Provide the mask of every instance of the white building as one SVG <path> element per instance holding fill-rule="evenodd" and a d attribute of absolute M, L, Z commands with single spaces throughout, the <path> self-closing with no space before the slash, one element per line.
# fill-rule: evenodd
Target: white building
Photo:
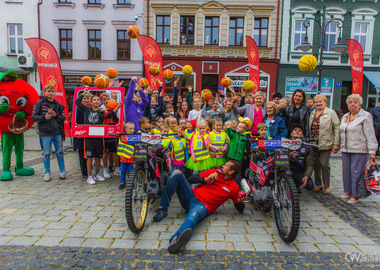
<path fill-rule="evenodd" d="M 115 67 L 119 72 L 118 80 L 125 80 L 125 86 L 133 75 L 141 76 L 143 71 L 142 54 L 137 40 L 129 39 L 126 29 L 133 24 L 142 30 L 143 26 L 142 7 L 143 1 L 139 0 L 55 0 L 43 2 L 40 9 L 40 20 L 41 38 L 48 40 L 57 50 L 60 57 L 66 92 L 70 96 L 75 87 L 80 85 L 81 76 L 88 75 L 92 77 L 100 73 L 105 73 L 109 67 Z"/>
<path fill-rule="evenodd" d="M 38 0 L 0 0 L 0 73 L 10 69 L 14 70 L 17 72 L 19 79 L 23 79 L 29 83 L 38 91 L 40 91 L 40 84 L 35 63 L 30 50 L 24 39 L 38 37 Z"/>

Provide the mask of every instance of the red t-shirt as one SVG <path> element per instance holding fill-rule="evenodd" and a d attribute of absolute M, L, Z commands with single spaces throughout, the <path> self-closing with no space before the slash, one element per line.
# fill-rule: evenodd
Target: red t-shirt
<path fill-rule="evenodd" d="M 236 203 L 238 198 L 238 193 L 241 189 L 239 187 L 233 179 L 229 180 L 225 180 L 222 175 L 219 175 L 217 179 L 213 183 L 207 182 L 198 186 L 194 191 L 195 197 L 207 207 L 210 214 L 216 210 L 220 206 L 229 199 L 233 199 L 234 203 Z M 206 171 L 199 174 L 200 177 L 205 178 L 211 174 L 217 172 L 217 169 L 211 169 Z"/>

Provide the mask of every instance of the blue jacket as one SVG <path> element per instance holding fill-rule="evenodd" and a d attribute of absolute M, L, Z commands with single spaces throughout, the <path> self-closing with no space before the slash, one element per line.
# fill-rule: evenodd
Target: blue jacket
<path fill-rule="evenodd" d="M 284 121 L 283 118 L 277 115 L 275 115 L 273 120 L 269 123 L 269 132 L 271 137 L 273 138 L 277 138 L 286 137 L 288 131 Z M 267 119 L 267 116 L 265 116 L 264 120 L 264 124 Z"/>
<path fill-rule="evenodd" d="M 147 106 L 149 102 L 149 101 L 143 90 L 140 91 L 140 95 L 142 99 L 142 103 L 132 102 L 135 86 L 135 81 L 131 80 L 128 92 L 124 102 L 125 114 L 125 122 L 130 122 L 134 123 L 135 128 L 135 132 L 136 132 L 140 129 L 139 122 L 139 118 L 143 116 L 144 111 Z"/>

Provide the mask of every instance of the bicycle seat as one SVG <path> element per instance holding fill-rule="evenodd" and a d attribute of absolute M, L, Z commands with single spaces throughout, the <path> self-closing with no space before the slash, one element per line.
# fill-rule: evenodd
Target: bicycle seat
<path fill-rule="evenodd" d="M 151 151 L 157 156 L 163 156 L 164 152 L 165 151 L 163 146 L 159 144 L 157 144 L 152 146 L 151 147 Z"/>

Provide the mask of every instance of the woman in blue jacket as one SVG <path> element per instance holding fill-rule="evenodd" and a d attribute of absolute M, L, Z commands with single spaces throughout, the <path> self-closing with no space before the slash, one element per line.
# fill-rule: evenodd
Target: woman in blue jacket
<path fill-rule="evenodd" d="M 267 137 L 276 138 L 286 137 L 288 131 L 286 127 L 285 122 L 282 117 L 279 116 L 275 114 L 276 110 L 276 106 L 274 102 L 270 101 L 265 104 L 265 107 L 266 115 L 264 119 L 264 123 L 268 126 L 267 133 Z"/>

